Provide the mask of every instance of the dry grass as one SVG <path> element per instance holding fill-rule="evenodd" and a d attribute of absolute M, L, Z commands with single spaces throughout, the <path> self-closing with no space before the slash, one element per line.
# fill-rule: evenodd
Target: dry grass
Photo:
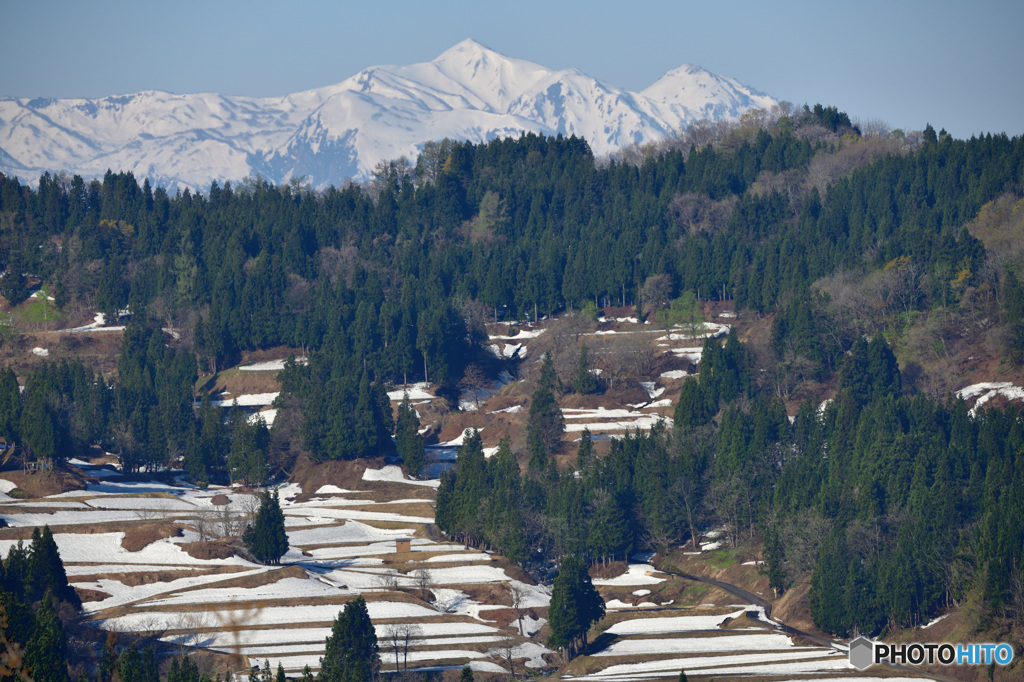
<path fill-rule="evenodd" d="M 232 539 L 219 539 L 212 541 L 202 542 L 180 543 L 179 546 L 190 556 L 197 559 L 204 560 L 226 559 L 239 554 L 240 548 Z"/>
<path fill-rule="evenodd" d="M 102 591 L 78 587 L 74 587 L 75 591 L 83 603 L 88 602 L 95 602 L 102 601 L 113 596 L 110 594 Z"/>
<path fill-rule="evenodd" d="M 86 583 L 95 582 L 101 579 L 115 579 L 125 585 L 131 587 L 162 582 L 170 582 L 178 579 L 195 577 L 209 574 L 211 571 L 203 569 L 170 569 L 158 571 L 143 571 L 121 573 L 111 572 L 100 574 L 87 574 L 70 576 L 68 581 Z M 247 570 L 247 567 L 218 567 L 217 572 L 233 572 Z"/>
<path fill-rule="evenodd" d="M 54 470 L 38 472 L 16 471 L 4 471 L 0 476 L 14 483 L 25 493 L 28 498 L 39 498 L 75 490 L 82 490 L 86 488 L 85 477 L 75 469 L 58 469 Z"/>
<path fill-rule="evenodd" d="M 343 489 L 354 489 L 359 487 L 363 473 L 368 468 L 382 468 L 386 463 L 383 458 L 364 459 L 355 461 L 331 461 L 319 463 L 314 462 L 304 457 L 300 457 L 296 462 L 290 480 L 301 487 L 303 494 L 296 497 L 295 502 L 305 502 L 312 498 L 315 491 L 326 485 L 333 485 Z"/>
<path fill-rule="evenodd" d="M 309 577 L 303 569 L 297 566 L 289 566 L 262 573 L 234 578 L 228 577 L 224 580 L 213 583 L 208 583 L 178 591 L 184 593 L 196 589 L 220 588 L 235 589 L 251 589 L 275 583 L 286 578 L 294 578 L 305 579 Z"/>
<path fill-rule="evenodd" d="M 613 561 L 606 565 L 598 563 L 591 566 L 588 571 L 592 579 L 611 579 L 623 575 L 627 572 L 628 568 L 627 564 L 622 561 Z"/>
<path fill-rule="evenodd" d="M 183 535 L 182 529 L 174 523 L 164 521 L 144 523 L 140 525 L 129 526 L 125 528 L 125 534 L 121 542 L 122 547 L 127 551 L 136 552 L 141 550 L 150 544 L 159 540 L 172 537 L 179 537 Z"/>

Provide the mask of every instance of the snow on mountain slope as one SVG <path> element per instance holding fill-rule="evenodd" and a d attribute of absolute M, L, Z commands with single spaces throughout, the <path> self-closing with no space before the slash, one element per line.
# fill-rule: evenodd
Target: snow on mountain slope
<path fill-rule="evenodd" d="M 770 107 L 775 100 L 733 81 L 684 64 L 639 93 L 622 90 L 573 69 L 556 71 L 528 61 L 506 57 L 469 39 L 445 51 L 433 61 L 414 65 L 372 67 L 334 85 L 276 98 L 231 97 L 212 93 L 180 95 L 156 91 L 96 99 L 0 99 L 0 170 L 32 183 L 45 171 L 101 176 L 108 169 L 125 170 L 167 187 L 207 188 L 211 181 L 237 180 L 257 174 L 275 183 L 302 176 L 317 188 L 352 178 L 367 178 L 379 161 L 405 156 L 412 162 L 425 141 L 449 138 L 481 141 L 528 132 L 584 136 L 599 157 L 627 145 L 659 139 L 698 119 L 735 117 L 752 107 Z"/>

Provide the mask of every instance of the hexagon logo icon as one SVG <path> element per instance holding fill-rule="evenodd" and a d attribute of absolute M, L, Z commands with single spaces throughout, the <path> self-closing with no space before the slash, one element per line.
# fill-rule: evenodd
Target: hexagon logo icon
<path fill-rule="evenodd" d="M 864 670 L 874 663 L 874 643 L 870 640 L 862 636 L 860 636 L 850 642 L 849 649 L 849 660 L 852 665 L 860 670 Z"/>

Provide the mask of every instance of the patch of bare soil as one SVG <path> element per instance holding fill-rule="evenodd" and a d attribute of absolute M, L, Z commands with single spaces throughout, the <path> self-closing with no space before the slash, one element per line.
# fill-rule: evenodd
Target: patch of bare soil
<path fill-rule="evenodd" d="M 297 461 L 290 477 L 292 482 L 298 484 L 304 492 L 296 498 L 297 502 L 308 501 L 313 494 L 321 487 L 327 485 L 333 485 L 343 489 L 353 490 L 359 488 L 363 473 L 368 468 L 381 469 L 386 463 L 382 457 L 349 461 L 330 461 L 317 463 L 301 456 Z"/>
<path fill-rule="evenodd" d="M 102 601 L 113 596 L 110 594 L 102 591 L 78 587 L 74 587 L 75 591 L 83 603 L 88 602 L 95 602 Z"/>
<path fill-rule="evenodd" d="M 204 560 L 224 559 L 239 555 L 240 548 L 231 540 L 223 539 L 218 540 L 203 542 L 181 543 L 179 546 L 192 557 L 197 559 Z"/>
<path fill-rule="evenodd" d="M 224 494 L 216 494 L 211 499 L 211 505 L 218 506 L 225 506 L 230 504 L 230 499 L 228 495 Z"/>
<path fill-rule="evenodd" d="M 286 578 L 295 578 L 304 579 L 308 577 L 305 571 L 297 566 L 288 566 L 276 570 L 235 578 L 226 577 L 224 581 L 213 583 L 207 583 L 190 589 L 204 589 L 213 586 L 217 588 L 242 589 L 250 589 L 275 583 Z M 181 592 L 187 592 L 187 588 Z"/>
<path fill-rule="evenodd" d="M 286 346 L 278 346 L 261 350 L 243 351 L 240 366 L 282 359 L 287 359 L 291 354 L 297 358 L 302 355 L 302 350 L 298 348 L 294 348 Z"/>
<path fill-rule="evenodd" d="M 749 617 L 745 612 L 743 615 L 733 618 L 726 618 L 721 625 L 721 629 L 730 630 L 738 630 L 754 628 L 758 628 L 770 630 L 775 630 L 760 619 Z"/>
<path fill-rule="evenodd" d="M 810 587 L 809 579 L 792 587 L 781 597 L 773 602 L 772 617 L 790 626 L 808 633 L 823 637 L 829 637 L 814 626 L 810 613 L 808 596 Z"/>
<path fill-rule="evenodd" d="M 3 478 L 15 483 L 25 494 L 29 498 L 39 498 L 75 490 L 82 490 L 86 488 L 85 477 L 75 469 L 54 469 L 54 470 L 34 472 L 22 471 L 3 471 Z"/>
<path fill-rule="evenodd" d="M 121 542 L 122 547 L 128 551 L 133 552 L 139 551 L 150 544 L 160 539 L 183 536 L 182 529 L 174 523 L 164 521 L 160 521 L 125 527 L 125 534 Z"/>
<path fill-rule="evenodd" d="M 241 395 L 253 394 L 272 393 L 280 390 L 280 384 L 277 379 L 278 372 L 272 371 L 253 371 L 233 369 L 229 369 L 207 378 L 205 382 L 201 384 L 201 390 L 208 392 L 212 399 L 229 400 Z"/>
<path fill-rule="evenodd" d="M 19 333 L 15 338 L 0 345 L 0 366 L 11 367 L 19 377 L 23 377 L 44 362 L 62 359 L 81 358 L 83 363 L 106 376 L 116 372 L 118 355 L 120 350 L 122 333 L 118 332 L 67 333 L 40 331 Z M 36 347 L 42 347 L 50 352 L 46 358 L 34 355 L 31 350 Z"/>
<path fill-rule="evenodd" d="M 606 564 L 600 563 L 593 565 L 589 568 L 589 573 L 592 579 L 609 579 L 617 577 L 626 573 L 628 569 L 627 563 L 622 561 L 613 561 Z"/>
<path fill-rule="evenodd" d="M 100 579 L 113 577 L 124 585 L 131 587 L 162 582 L 170 582 L 179 579 L 207 575 L 210 571 L 201 569 L 180 569 L 178 570 L 146 571 L 137 571 L 125 573 L 107 572 L 100 574 L 77 575 L 69 577 L 69 581 L 75 583 L 79 582 L 84 583 L 94 582 Z M 243 567 L 218 567 L 218 572 L 234 572 L 238 570 L 247 570 Z"/>

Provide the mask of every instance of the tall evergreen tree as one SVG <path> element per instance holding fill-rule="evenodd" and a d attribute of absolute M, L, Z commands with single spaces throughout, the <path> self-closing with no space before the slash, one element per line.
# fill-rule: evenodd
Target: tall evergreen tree
<path fill-rule="evenodd" d="M 25 665 L 33 682 L 70 682 L 67 667 L 67 644 L 63 625 L 57 613 L 52 595 L 48 594 L 41 601 L 34 631 L 25 650 Z"/>
<path fill-rule="evenodd" d="M 81 602 L 76 592 L 70 585 L 58 549 L 48 525 L 40 531 L 37 527 L 33 531 L 32 541 L 29 550 L 29 568 L 31 580 L 31 594 L 34 601 L 49 592 L 58 599 L 69 603 L 76 608 L 81 608 Z"/>
<path fill-rule="evenodd" d="M 260 507 L 257 512 L 253 525 L 246 529 L 243 539 L 250 553 L 259 561 L 266 564 L 277 564 L 282 556 L 288 551 L 288 541 L 285 529 L 283 514 L 280 507 L 278 490 L 263 492 Z"/>
<path fill-rule="evenodd" d="M 381 667 L 378 643 L 375 629 L 370 619 L 365 600 L 361 596 L 346 604 L 333 623 L 331 633 L 326 640 L 324 655 L 321 659 L 321 669 L 317 678 L 319 682 L 367 682 L 376 679 Z"/>
<path fill-rule="evenodd" d="M 425 451 L 423 439 L 419 432 L 420 423 L 415 410 L 410 404 L 408 393 L 405 393 L 397 411 L 396 436 L 396 444 L 399 456 L 410 474 L 414 476 L 418 475 L 425 464 Z"/>
<path fill-rule="evenodd" d="M 588 347 L 584 344 L 581 347 L 572 376 L 571 383 L 574 392 L 580 394 L 589 394 L 598 392 L 598 383 L 596 378 L 592 372 L 590 367 Z"/>
<path fill-rule="evenodd" d="M 547 644 L 564 650 L 567 661 L 571 659 L 587 644 L 587 633 L 592 625 L 604 615 L 604 602 L 593 585 L 584 562 L 571 555 L 563 558 L 558 575 L 553 583 L 551 600 L 549 608 L 549 624 L 552 631 Z"/>

